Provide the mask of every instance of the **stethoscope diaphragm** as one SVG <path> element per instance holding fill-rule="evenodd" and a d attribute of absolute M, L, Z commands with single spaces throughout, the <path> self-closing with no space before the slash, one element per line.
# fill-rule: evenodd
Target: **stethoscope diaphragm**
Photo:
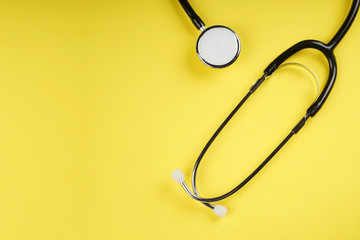
<path fill-rule="evenodd" d="M 217 68 L 221 68 L 226 67 L 230 65 L 238 58 L 241 48 L 241 44 L 239 38 L 235 32 L 229 28 L 221 25 L 217 25 L 204 29 L 200 35 L 197 42 L 196 47 L 197 54 L 201 61 L 207 65 L 211 67 Z"/>

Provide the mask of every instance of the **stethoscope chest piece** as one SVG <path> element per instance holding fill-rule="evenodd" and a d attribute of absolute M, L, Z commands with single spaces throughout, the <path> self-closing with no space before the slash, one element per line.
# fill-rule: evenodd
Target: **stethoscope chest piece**
<path fill-rule="evenodd" d="M 196 46 L 196 50 L 198 55 L 202 62 L 211 67 L 217 68 L 221 68 L 226 67 L 233 63 L 238 57 L 240 52 L 241 46 L 240 41 L 236 33 L 228 27 L 217 25 L 204 29 L 198 39 Z"/>

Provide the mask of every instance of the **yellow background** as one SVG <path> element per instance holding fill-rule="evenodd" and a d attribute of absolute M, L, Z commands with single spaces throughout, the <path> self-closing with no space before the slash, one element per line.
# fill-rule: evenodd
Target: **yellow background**
<path fill-rule="evenodd" d="M 349 32 L 335 51 L 338 63 L 338 77 L 332 93 L 321 110 L 254 179 L 236 194 L 222 202 L 230 210 L 225 218 L 219 220 L 209 209 L 190 199 L 169 176 L 177 167 L 182 169 L 189 184 L 193 164 L 205 143 L 266 67 L 277 55 L 296 42 L 310 38 L 328 42 L 342 23 L 350 7 L 351 0 L 214 1 L 190 1 L 208 26 L 219 24 L 228 26 L 237 32 L 242 42 L 242 50 L 237 62 L 225 69 L 212 69 L 202 64 L 195 54 L 195 45 L 199 32 L 194 28 L 176 0 L 138 1 L 39 1 L 8 1 L 0 0 L 0 240 L 45 240 L 180 239 L 232 239 L 263 240 L 302 239 L 351 240 L 360 239 L 360 93 L 360 20 L 358 16 Z M 289 67 L 278 72 L 264 83 L 223 131 L 205 157 L 199 170 L 198 185 L 202 196 L 221 195 L 247 176 L 274 148 L 305 113 L 315 97 L 315 86 L 310 74 L 298 68 Z M 315 71 L 322 87 L 327 79 L 327 61 L 316 51 L 304 51 L 291 60 L 306 64 Z"/>

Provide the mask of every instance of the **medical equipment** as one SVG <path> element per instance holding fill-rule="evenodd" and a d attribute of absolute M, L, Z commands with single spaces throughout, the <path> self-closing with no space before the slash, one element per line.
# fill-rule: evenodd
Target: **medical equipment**
<path fill-rule="evenodd" d="M 358 12 L 360 0 L 353 0 L 350 10 L 344 22 L 335 35 L 328 44 L 326 44 L 318 40 L 305 40 L 297 43 L 282 53 L 266 67 L 263 74 L 253 85 L 245 96 L 220 126 L 213 135 L 204 147 L 195 163 L 192 173 L 192 192 L 184 180 L 184 176 L 181 170 L 177 169 L 171 175 L 176 182 L 180 184 L 189 196 L 198 201 L 211 208 L 217 216 L 222 217 L 227 213 L 227 208 L 221 205 L 214 205 L 210 203 L 218 202 L 234 194 L 254 177 L 274 156 L 289 140 L 293 136 L 298 133 L 300 129 L 304 126 L 306 122 L 310 117 L 314 117 L 323 105 L 330 93 L 335 82 L 337 71 L 337 65 L 333 51 L 345 35 L 351 26 Z M 295 126 L 291 131 L 283 140 L 258 167 L 246 178 L 239 184 L 231 190 L 220 196 L 207 198 L 201 197 L 198 192 L 196 185 L 196 177 L 198 168 L 204 155 L 217 136 L 239 109 L 245 102 L 269 76 L 270 76 L 282 65 L 284 61 L 298 52 L 305 49 L 315 49 L 322 53 L 327 59 L 329 67 L 329 74 L 325 86 L 316 100 L 307 110 L 305 115 Z M 195 25 L 200 27 L 203 26 L 197 17 L 196 18 L 192 11 L 189 15 L 192 19 Z M 181 4 L 191 10 L 191 8 L 188 2 L 184 0 L 179 0 Z"/>
<path fill-rule="evenodd" d="M 197 54 L 201 61 L 207 65 L 214 68 L 221 68 L 226 67 L 230 65 L 237 59 L 240 52 L 241 46 L 240 40 L 235 32 L 229 28 L 221 25 L 217 25 L 206 28 L 204 23 L 201 19 L 196 13 L 191 6 L 187 0 L 178 0 L 187 14 L 197 29 L 202 31 L 197 41 L 196 48 Z"/>

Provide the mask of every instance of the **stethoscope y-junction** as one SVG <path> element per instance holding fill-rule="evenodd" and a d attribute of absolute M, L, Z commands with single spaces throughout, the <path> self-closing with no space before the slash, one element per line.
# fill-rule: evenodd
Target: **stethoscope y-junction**
<path fill-rule="evenodd" d="M 218 202 L 234 194 L 255 176 L 274 156 L 289 140 L 293 136 L 302 128 L 310 117 L 314 117 L 324 104 L 334 85 L 337 73 L 337 65 L 333 51 L 348 31 L 354 20 L 359 8 L 360 0 L 353 0 L 351 8 L 344 22 L 333 38 L 326 44 L 318 40 L 305 40 L 297 43 L 282 53 L 266 67 L 263 74 L 253 85 L 245 96 L 224 121 L 212 136 L 201 152 L 195 163 L 192 174 L 192 191 L 184 181 L 184 176 L 181 170 L 176 170 L 171 174 L 175 181 L 181 184 L 188 195 L 194 199 L 213 209 L 214 213 L 220 217 L 226 216 L 227 208 L 221 205 L 213 205 L 212 203 Z M 326 58 L 328 62 L 329 68 L 328 78 L 324 88 L 313 104 L 307 109 L 306 113 L 290 132 L 282 141 L 258 167 L 245 179 L 230 191 L 222 195 L 215 197 L 206 198 L 199 195 L 196 184 L 197 171 L 203 157 L 210 146 L 221 131 L 244 103 L 258 88 L 265 80 L 289 58 L 300 51 L 305 49 L 314 49 L 322 53 Z M 196 27 L 202 31 L 197 43 L 197 51 L 200 58 L 206 65 L 213 67 L 224 67 L 229 65 L 235 61 L 240 51 L 240 41 L 236 34 L 228 28 L 223 26 L 216 26 L 205 29 L 205 25 L 197 15 L 186 0 L 179 0 L 179 1 Z M 225 41 L 224 45 L 219 42 Z M 204 36 L 208 38 L 203 40 Z"/>

